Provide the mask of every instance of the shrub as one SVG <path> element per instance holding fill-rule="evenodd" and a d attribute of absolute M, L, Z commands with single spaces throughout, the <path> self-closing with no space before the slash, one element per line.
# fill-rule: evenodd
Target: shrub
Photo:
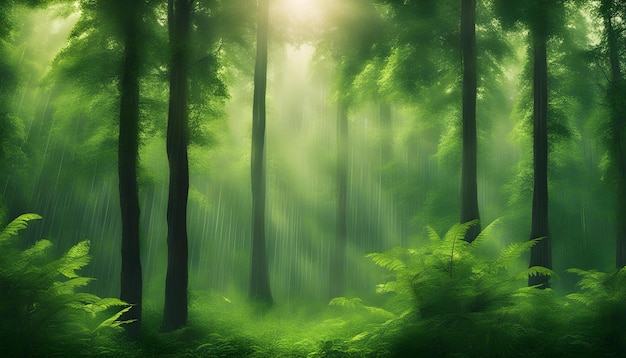
<path fill-rule="evenodd" d="M 78 291 L 94 279 L 81 276 L 76 272 L 89 263 L 89 241 L 84 241 L 77 244 L 61 257 L 54 259 L 48 254 L 53 243 L 44 239 L 38 241 L 29 248 L 23 250 L 19 248 L 17 237 L 19 231 L 26 228 L 29 221 L 42 218 L 35 214 L 25 214 L 12 221 L 0 234 L 0 339 L 3 343 L 0 347 L 0 356 L 34 356 L 103 354 L 107 352 L 106 343 L 112 332 L 119 332 L 123 323 L 119 318 L 122 314 L 130 309 L 130 305 L 115 298 L 101 298 L 92 294 Z"/>

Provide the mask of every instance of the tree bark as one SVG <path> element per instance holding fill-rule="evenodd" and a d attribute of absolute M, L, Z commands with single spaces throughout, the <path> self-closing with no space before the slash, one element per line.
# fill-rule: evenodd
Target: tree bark
<path fill-rule="evenodd" d="M 168 22 L 171 57 L 170 61 L 170 92 L 166 146 L 170 170 L 169 179 L 169 192 L 167 212 L 168 232 L 167 240 L 168 248 L 168 259 L 165 292 L 165 301 L 162 330 L 167 332 L 180 328 L 186 324 L 188 311 L 187 303 L 188 273 L 188 244 L 186 223 L 189 180 L 187 147 L 188 141 L 188 47 L 190 28 L 191 0 L 168 0 Z"/>
<path fill-rule="evenodd" d="M 534 175 L 533 188 L 532 217 L 530 239 L 543 238 L 531 249 L 530 266 L 541 266 L 552 269 L 551 245 L 548 226 L 548 147 L 547 124 L 548 101 L 547 68 L 547 35 L 540 29 L 544 27 L 539 24 L 540 30 L 535 31 L 533 38 L 533 55 L 534 72 L 533 89 L 534 103 L 533 120 L 534 124 L 533 139 Z M 529 286 L 539 285 L 539 289 L 549 287 L 549 276 L 543 275 L 535 275 L 528 278 Z"/>
<path fill-rule="evenodd" d="M 251 153 L 251 169 L 252 211 L 252 245 L 250 287 L 249 295 L 251 300 L 268 304 L 273 302 L 270 286 L 266 245 L 265 224 L 266 189 L 265 150 L 266 104 L 267 62 L 268 30 L 268 23 L 269 5 L 268 0 L 259 0 L 258 4 L 257 48 L 254 83 L 252 144 Z"/>
<path fill-rule="evenodd" d="M 611 74 L 610 82 L 607 87 L 607 98 L 610 115 L 610 127 L 611 137 L 609 141 L 610 151 L 617 176 L 616 181 L 617 204 L 616 211 L 616 268 L 620 269 L 626 265 L 626 144 L 624 138 L 626 123 L 626 93 L 620 63 L 618 44 L 618 33 L 613 24 L 613 19 L 617 10 L 611 0 L 602 0 L 600 10 L 603 20 L 606 34 Z"/>
<path fill-rule="evenodd" d="M 329 283 L 330 281 L 329 293 L 331 298 L 342 296 L 345 290 L 345 276 L 347 236 L 347 191 L 348 133 L 348 115 L 347 117 L 348 106 L 344 101 L 340 100 L 338 107 L 337 130 L 337 194 L 336 231 L 336 238 L 335 245 L 331 260 Z"/>
<path fill-rule="evenodd" d="M 461 223 L 480 219 L 477 195 L 477 141 L 476 118 L 477 81 L 476 38 L 475 33 L 476 11 L 476 0 L 462 0 L 461 31 L 462 57 L 463 68 L 462 107 L 463 144 L 462 155 L 461 196 L 461 212 L 460 219 Z M 463 240 L 473 242 L 481 230 L 480 224 L 475 224 L 467 232 Z"/>
<path fill-rule="evenodd" d="M 139 124 L 139 81 L 138 76 L 139 66 L 138 33 L 140 21 L 140 11 L 141 1 L 131 1 L 126 6 L 127 15 L 122 19 L 124 51 L 123 65 L 120 86 L 120 111 L 118 161 L 119 188 L 122 226 L 121 259 L 121 289 L 120 298 L 134 306 L 123 316 L 121 320 L 136 320 L 126 326 L 127 333 L 133 339 L 139 338 L 141 334 L 142 306 L 142 272 L 140 258 L 140 242 L 139 225 L 140 211 L 138 194 L 137 171 Z"/>

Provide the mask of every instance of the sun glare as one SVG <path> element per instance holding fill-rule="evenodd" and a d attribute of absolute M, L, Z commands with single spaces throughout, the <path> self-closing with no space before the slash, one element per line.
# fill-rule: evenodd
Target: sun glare
<path fill-rule="evenodd" d="M 319 5 L 317 0 L 281 0 L 280 3 L 281 11 L 287 19 L 293 21 L 302 22 L 306 22 L 314 19 L 319 13 Z"/>

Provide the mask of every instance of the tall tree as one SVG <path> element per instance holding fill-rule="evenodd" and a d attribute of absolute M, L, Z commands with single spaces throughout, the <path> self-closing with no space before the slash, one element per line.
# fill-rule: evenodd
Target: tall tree
<path fill-rule="evenodd" d="M 606 98 L 609 109 L 609 149 L 614 168 L 615 182 L 617 196 L 616 220 L 617 224 L 616 233 L 616 268 L 623 268 L 626 264 L 626 199 L 626 153 L 626 86 L 622 74 L 620 60 L 620 30 L 616 24 L 616 18 L 623 18 L 624 12 L 614 0 L 602 0 L 599 8 L 604 26 L 605 38 L 610 68 L 610 77 L 606 92 Z"/>
<path fill-rule="evenodd" d="M 118 164 L 119 187 L 122 227 L 122 246 L 121 289 L 120 298 L 133 305 L 130 311 L 125 315 L 124 320 L 136 320 L 127 326 L 127 331 L 132 338 L 138 338 L 141 333 L 142 305 L 142 272 L 140 260 L 140 243 L 139 224 L 140 212 L 137 179 L 137 170 L 139 127 L 139 54 L 141 15 L 142 0 L 125 1 L 122 6 L 117 7 L 120 18 L 120 27 L 123 38 L 123 60 L 120 87 L 120 106 Z"/>
<path fill-rule="evenodd" d="M 476 114 L 477 78 L 476 33 L 475 29 L 476 17 L 476 0 L 462 0 L 461 23 L 461 38 L 463 75 L 462 98 L 462 129 L 463 136 L 461 190 L 461 210 L 460 219 L 461 223 L 480 219 L 477 195 L 477 147 Z M 480 224 L 476 224 L 467 231 L 464 239 L 470 243 L 477 237 L 480 230 Z"/>
<path fill-rule="evenodd" d="M 273 300 L 270 287 L 266 245 L 265 224 L 266 189 L 265 150 L 266 104 L 267 64 L 269 0 L 258 0 L 257 48 L 254 81 L 253 116 L 252 144 L 251 149 L 251 179 L 252 201 L 252 244 L 250 286 L 249 296 L 253 300 L 270 304 Z"/>
<path fill-rule="evenodd" d="M 170 63 L 169 67 L 170 85 L 170 92 L 166 146 L 170 170 L 169 179 L 169 191 L 167 212 L 168 232 L 167 238 L 168 250 L 168 259 L 165 292 L 165 302 L 162 329 L 166 331 L 171 331 L 179 328 L 186 324 L 188 312 L 187 302 L 188 274 L 188 245 L 186 221 L 189 184 L 189 175 L 187 147 L 188 143 L 188 77 L 189 63 L 188 56 L 190 32 L 191 14 L 193 0 L 168 0 L 168 27 L 170 50 Z"/>
<path fill-rule="evenodd" d="M 329 289 L 330 297 L 335 297 L 342 296 L 344 292 L 345 282 L 345 276 L 347 237 L 347 197 L 348 185 L 347 181 L 348 163 L 348 107 L 345 100 L 340 99 L 338 104 L 337 123 L 337 200 L 336 223 L 336 234 L 334 250 L 332 254 L 329 279 L 330 285 Z"/>
<path fill-rule="evenodd" d="M 551 269 L 552 265 L 551 245 L 548 224 L 548 131 L 547 127 L 548 115 L 548 91 L 547 44 L 548 34 L 547 30 L 548 12 L 547 4 L 538 4 L 532 8 L 531 27 L 530 25 L 533 59 L 533 157 L 534 173 L 533 186 L 532 217 L 530 239 L 544 238 L 531 249 L 530 266 L 541 266 Z M 528 282 L 529 286 L 537 285 L 541 288 L 549 287 L 549 276 L 543 275 L 534 275 L 529 277 Z"/>
<path fill-rule="evenodd" d="M 549 235 L 548 214 L 548 155 L 549 151 L 548 134 L 549 125 L 548 120 L 549 107 L 548 94 L 548 64 L 547 47 L 549 38 L 559 35 L 564 27 L 565 1 L 559 0 L 534 1 L 498 0 L 495 3 L 497 11 L 506 25 L 510 26 L 520 23 L 528 29 L 533 79 L 532 83 L 533 103 L 533 181 L 532 210 L 530 239 L 543 238 L 531 250 L 529 266 L 539 266 L 552 269 L 551 239 Z M 542 274 L 530 276 L 528 280 L 529 286 L 536 286 L 540 288 L 548 288 L 550 276 Z"/>

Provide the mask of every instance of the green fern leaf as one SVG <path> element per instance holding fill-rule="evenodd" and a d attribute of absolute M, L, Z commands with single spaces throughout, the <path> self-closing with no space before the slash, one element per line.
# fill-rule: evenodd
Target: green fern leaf
<path fill-rule="evenodd" d="M 588 296 L 584 294 L 574 293 L 566 295 L 567 298 L 582 304 L 586 306 L 593 306 L 596 304 L 597 300 Z"/>
<path fill-rule="evenodd" d="M 90 262 L 90 258 L 88 255 L 90 246 L 90 242 L 87 240 L 78 243 L 74 246 L 66 253 L 62 259 L 62 263 L 58 270 L 62 274 L 68 278 L 73 278 L 78 277 L 75 271 L 80 270 Z"/>
<path fill-rule="evenodd" d="M 17 234 L 20 230 L 25 229 L 28 225 L 29 221 L 42 219 L 40 215 L 29 213 L 31 214 L 25 214 L 21 215 L 8 224 L 0 233 L 0 245 L 6 241 Z"/>
<path fill-rule="evenodd" d="M 480 220 L 474 220 L 464 223 L 457 223 L 452 226 L 444 236 L 443 240 L 449 242 L 454 242 L 463 239 L 468 230 L 473 226 L 478 224 Z"/>
<path fill-rule="evenodd" d="M 371 258 L 377 265 L 386 269 L 390 271 L 397 271 L 401 270 L 406 269 L 406 265 L 399 259 L 394 255 L 387 252 L 382 253 L 372 253 L 365 256 Z"/>
<path fill-rule="evenodd" d="M 495 273 L 501 269 L 505 269 L 509 267 L 511 263 L 519 258 L 523 253 L 527 252 L 543 238 L 535 239 L 520 243 L 513 243 L 504 249 L 502 251 L 499 257 L 491 263 L 487 269 L 488 273 Z"/>
<path fill-rule="evenodd" d="M 437 242 L 441 241 L 441 237 L 438 234 L 432 227 L 428 226 L 427 228 L 429 240 L 432 242 Z"/>
<path fill-rule="evenodd" d="M 358 298 L 337 297 L 332 299 L 329 303 L 329 305 L 334 306 L 343 307 L 347 307 L 353 309 L 359 307 L 363 307 L 364 305 L 363 301 L 359 298 Z"/>
<path fill-rule="evenodd" d="M 36 258 L 37 259 L 45 256 L 45 251 L 51 247 L 52 247 L 52 243 L 49 240 L 43 239 L 38 241 L 32 246 L 26 250 L 22 251 L 21 255 L 23 260 L 30 261 Z"/>
<path fill-rule="evenodd" d="M 362 307 L 370 313 L 387 319 L 391 319 L 396 318 L 396 315 L 382 308 L 371 306 L 364 306 Z"/>
<path fill-rule="evenodd" d="M 86 286 L 90 282 L 96 279 L 85 277 L 77 277 L 63 282 L 55 282 L 51 290 L 59 295 L 70 294 L 74 293 L 77 288 Z"/>
<path fill-rule="evenodd" d="M 523 271 L 514 277 L 518 280 L 525 279 L 526 279 L 532 276 L 537 276 L 541 275 L 550 276 L 554 277 L 556 274 L 553 270 L 540 266 L 533 266 Z"/>
<path fill-rule="evenodd" d="M 500 218 L 498 218 L 490 223 L 488 226 L 484 227 L 472 243 L 472 248 L 475 248 L 479 246 L 490 237 L 492 237 L 495 235 L 493 233 L 495 230 L 502 222 Z"/>
<path fill-rule="evenodd" d="M 99 331 L 99 330 L 108 328 L 118 330 L 122 324 L 126 324 L 134 322 L 135 320 L 118 321 L 122 315 L 130 310 L 134 306 L 129 305 L 103 321 L 93 330 L 94 333 Z"/>

